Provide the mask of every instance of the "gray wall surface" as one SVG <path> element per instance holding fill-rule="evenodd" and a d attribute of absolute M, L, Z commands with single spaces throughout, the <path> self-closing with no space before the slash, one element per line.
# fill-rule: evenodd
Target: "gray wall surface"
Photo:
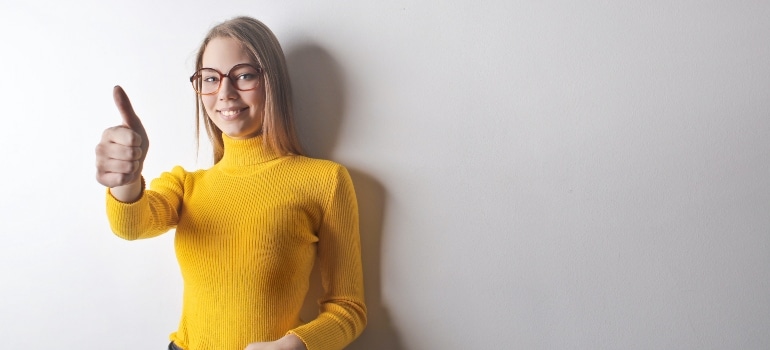
<path fill-rule="evenodd" d="M 290 65 L 302 140 L 312 155 L 341 162 L 351 171 L 359 199 L 370 326 L 349 349 L 770 349 L 770 65 L 770 3 L 762 1 L 438 1 L 147 1 L 48 1 L 0 3 L 0 46 L 3 166 L 0 175 L 0 342 L 3 349 L 161 349 L 177 325 L 181 302 L 181 281 L 173 252 L 173 231 L 152 240 L 126 243 L 111 234 L 105 217 L 104 190 L 94 179 L 94 149 L 103 129 L 121 122 L 110 95 L 115 84 L 124 86 L 153 141 L 143 174 L 150 179 L 178 164 L 192 170 L 210 165 L 206 144 L 196 158 L 192 91 L 188 83 L 196 48 L 211 25 L 236 15 L 249 15 L 264 21 L 280 38 Z"/>

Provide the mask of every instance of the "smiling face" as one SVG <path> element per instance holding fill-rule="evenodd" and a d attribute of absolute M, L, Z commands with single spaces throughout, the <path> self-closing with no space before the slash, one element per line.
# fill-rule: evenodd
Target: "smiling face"
<path fill-rule="evenodd" d="M 245 139 L 261 134 L 264 114 L 265 90 L 260 76 L 260 82 L 256 89 L 248 91 L 238 91 L 229 77 L 223 78 L 218 92 L 211 95 L 201 95 L 201 100 L 209 117 L 221 131 L 232 139 Z M 252 60 L 237 40 L 227 37 L 219 37 L 211 40 L 207 45 L 202 57 L 202 66 L 206 68 L 212 68 L 226 74 L 236 65 L 245 63 L 257 66 Z"/>

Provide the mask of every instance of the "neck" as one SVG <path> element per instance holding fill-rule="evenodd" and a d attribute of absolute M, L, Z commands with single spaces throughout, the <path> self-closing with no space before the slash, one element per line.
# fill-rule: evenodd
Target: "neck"
<path fill-rule="evenodd" d="M 245 166 L 259 164 L 278 158 L 280 155 L 269 148 L 265 143 L 264 137 L 261 135 L 246 139 L 233 139 L 223 134 L 224 155 L 218 164 L 225 167 L 236 166 Z"/>

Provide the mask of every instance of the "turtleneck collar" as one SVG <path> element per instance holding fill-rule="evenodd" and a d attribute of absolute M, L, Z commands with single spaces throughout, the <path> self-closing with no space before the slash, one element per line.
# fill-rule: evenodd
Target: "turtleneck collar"
<path fill-rule="evenodd" d="M 254 165 L 266 162 L 278 158 L 279 154 L 270 150 L 264 143 L 264 139 L 262 135 L 242 140 L 232 139 L 223 133 L 224 154 L 218 165 L 226 167 L 236 167 Z"/>

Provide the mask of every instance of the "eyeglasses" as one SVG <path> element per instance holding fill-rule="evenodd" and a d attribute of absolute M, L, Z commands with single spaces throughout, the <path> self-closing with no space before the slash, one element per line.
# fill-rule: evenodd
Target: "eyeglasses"
<path fill-rule="evenodd" d="M 256 89 L 259 85 L 260 81 L 260 76 L 264 69 L 255 67 L 250 64 L 244 63 L 233 66 L 225 75 L 213 68 L 202 68 L 195 72 L 190 78 L 194 90 L 201 95 L 209 95 L 216 94 L 220 90 L 222 81 L 225 77 L 229 78 L 230 82 L 234 88 L 240 91 L 248 91 Z"/>

